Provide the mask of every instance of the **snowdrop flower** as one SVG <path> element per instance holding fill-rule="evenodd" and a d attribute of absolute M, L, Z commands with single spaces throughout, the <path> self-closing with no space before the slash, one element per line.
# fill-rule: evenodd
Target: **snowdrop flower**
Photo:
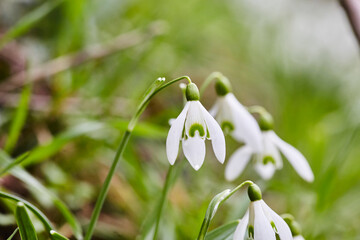
<path fill-rule="evenodd" d="M 244 143 L 250 146 L 254 151 L 258 152 L 262 151 L 263 145 L 261 136 L 261 132 L 256 120 L 240 102 L 239 102 L 231 91 L 230 83 L 224 75 L 220 75 L 215 83 L 215 87 L 218 97 L 217 101 L 213 107 L 210 112 L 215 118 L 218 122 L 222 128 L 224 132 L 229 134 L 236 140 Z"/>
<path fill-rule="evenodd" d="M 262 131 L 263 151 L 261 152 L 257 152 L 248 144 L 237 149 L 230 158 L 225 170 L 225 176 L 227 180 L 231 181 L 237 178 L 242 172 L 250 160 L 253 159 L 255 167 L 255 169 L 262 178 L 266 180 L 270 179 L 276 170 L 282 168 L 282 160 L 280 152 L 284 155 L 295 170 L 305 181 L 312 182 L 314 179 L 314 175 L 305 157 L 295 148 L 278 137 L 272 129 L 272 119 L 268 118 L 260 117 L 259 124 Z"/>
<path fill-rule="evenodd" d="M 242 240 L 246 239 L 261 240 L 274 240 L 278 239 L 283 240 L 293 240 L 289 227 L 284 220 L 267 205 L 262 199 L 262 195 L 259 187 L 255 184 L 251 184 L 248 188 L 248 195 L 251 202 L 247 211 L 244 217 L 240 221 L 238 225 L 234 234 L 233 240 Z"/>
<path fill-rule="evenodd" d="M 289 227 L 290 229 L 294 240 L 305 240 L 303 236 L 301 234 L 301 228 L 300 224 L 296 221 L 295 221 L 294 217 L 290 214 L 283 214 L 282 217 Z"/>
<path fill-rule="evenodd" d="M 225 147 L 225 139 L 222 130 L 216 121 L 202 105 L 199 101 L 199 91 L 197 87 L 194 83 L 189 83 L 186 88 L 186 97 L 187 101 L 180 115 L 171 123 L 171 127 L 168 134 L 166 142 L 166 149 L 168 160 L 172 166 L 173 165 L 178 155 L 179 148 L 179 144 L 181 141 L 184 154 L 187 159 L 195 170 L 198 170 L 203 164 L 205 156 L 205 139 L 211 140 L 213 149 L 216 157 L 222 164 L 225 159 L 226 148 Z"/>

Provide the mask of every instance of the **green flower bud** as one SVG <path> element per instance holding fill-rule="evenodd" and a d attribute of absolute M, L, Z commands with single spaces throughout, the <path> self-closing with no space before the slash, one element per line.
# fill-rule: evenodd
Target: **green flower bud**
<path fill-rule="evenodd" d="M 194 83 L 191 83 L 187 85 L 186 90 L 186 97 L 187 101 L 198 101 L 200 98 L 200 94 L 198 88 Z"/>
<path fill-rule="evenodd" d="M 258 122 L 259 126 L 262 131 L 265 131 L 272 130 L 274 125 L 274 122 L 272 117 L 271 114 L 267 113 L 261 113 Z"/>
<path fill-rule="evenodd" d="M 295 220 L 293 216 L 289 214 L 285 214 L 281 216 L 288 225 L 291 231 L 292 235 L 292 236 L 296 236 L 301 235 L 301 228 L 300 224 L 296 221 Z"/>
<path fill-rule="evenodd" d="M 219 78 L 218 79 L 215 83 L 215 88 L 217 95 L 222 96 L 224 96 L 232 90 L 230 82 L 225 76 L 223 76 Z"/>
<path fill-rule="evenodd" d="M 262 198 L 262 194 L 260 188 L 255 184 L 250 184 L 248 188 L 248 195 L 250 200 L 253 201 L 261 200 Z"/>

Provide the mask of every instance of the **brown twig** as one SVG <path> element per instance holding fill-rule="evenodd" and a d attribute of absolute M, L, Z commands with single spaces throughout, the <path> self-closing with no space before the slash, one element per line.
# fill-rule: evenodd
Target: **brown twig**
<path fill-rule="evenodd" d="M 122 34 L 109 42 L 104 44 L 97 44 L 86 48 L 78 52 L 56 58 L 26 71 L 21 71 L 6 79 L 0 86 L 1 91 L 10 91 L 27 83 L 34 82 L 47 78 L 61 72 L 80 65 L 87 62 L 104 58 L 122 50 L 127 49 L 140 44 L 158 35 L 163 34 L 164 28 L 162 22 L 155 22 L 151 24 L 146 32 L 142 32 L 139 30 L 135 30 L 128 33 Z"/>
<path fill-rule="evenodd" d="M 351 27 L 359 45 L 360 48 L 360 0 L 340 0 L 340 3 L 344 10 L 350 23 Z"/>

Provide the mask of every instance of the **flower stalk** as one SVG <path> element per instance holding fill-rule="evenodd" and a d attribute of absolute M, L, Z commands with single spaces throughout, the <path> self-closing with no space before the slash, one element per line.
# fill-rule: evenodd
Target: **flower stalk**
<path fill-rule="evenodd" d="M 181 80 L 186 79 L 191 84 L 191 79 L 187 76 L 183 76 L 165 83 L 164 82 L 165 78 L 160 78 L 156 80 L 148 89 L 139 106 L 138 107 L 136 112 L 130 121 L 127 129 L 123 136 L 116 153 L 109 171 L 100 191 L 96 204 L 93 211 L 85 238 L 85 240 L 89 240 L 91 239 L 99 216 L 107 194 L 109 189 L 110 184 L 115 171 L 118 164 L 126 147 L 130 137 L 141 115 L 144 111 L 148 105 L 151 99 L 159 92 L 163 89 Z"/>

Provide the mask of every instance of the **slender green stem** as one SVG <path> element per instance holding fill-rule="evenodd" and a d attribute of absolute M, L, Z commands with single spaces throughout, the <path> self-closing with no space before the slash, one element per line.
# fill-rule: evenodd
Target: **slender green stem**
<path fill-rule="evenodd" d="M 242 183 L 232 190 L 226 190 L 219 194 L 214 197 L 210 203 L 205 215 L 197 240 L 204 240 L 209 227 L 211 221 L 213 217 L 214 217 L 219 206 L 235 193 L 237 191 L 242 187 L 247 184 L 253 184 L 253 182 L 249 180 L 247 180 Z"/>
<path fill-rule="evenodd" d="M 158 92 L 174 83 L 184 79 L 187 79 L 190 84 L 192 80 L 187 76 L 183 76 L 178 78 L 177 78 L 166 83 L 162 83 L 160 79 L 156 80 L 149 88 L 146 94 L 140 104 L 136 112 L 130 121 L 127 129 L 123 136 L 123 137 L 118 148 L 107 176 L 103 184 L 101 189 L 95 206 L 91 217 L 87 233 L 86 232 L 85 240 L 90 240 L 94 231 L 94 230 L 109 188 L 111 180 L 115 172 L 116 168 L 130 137 L 133 130 L 140 116 L 146 108 L 149 102 Z"/>
<path fill-rule="evenodd" d="M 219 72 L 214 72 L 212 73 L 207 77 L 203 83 L 200 88 L 200 95 L 201 97 L 208 86 L 209 86 L 211 82 L 217 79 L 221 79 L 223 76 L 223 74 Z"/>
<path fill-rule="evenodd" d="M 166 178 L 165 183 L 160 200 L 158 208 L 158 212 L 156 218 L 155 227 L 154 231 L 153 240 L 156 240 L 157 238 L 158 230 L 161 217 L 165 204 L 167 195 L 173 182 L 174 173 L 175 173 L 173 165 L 170 165 Z"/>

